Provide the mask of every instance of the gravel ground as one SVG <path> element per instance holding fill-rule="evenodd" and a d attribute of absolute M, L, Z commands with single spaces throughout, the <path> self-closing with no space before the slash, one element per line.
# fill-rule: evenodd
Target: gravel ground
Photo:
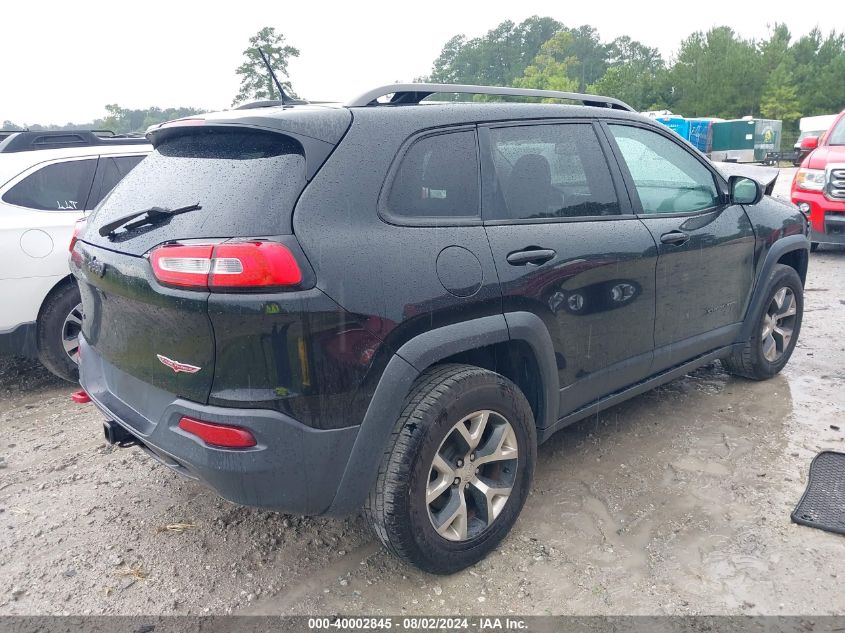
<path fill-rule="evenodd" d="M 845 537 L 791 524 L 788 515 L 803 491 L 810 461 L 821 449 L 845 450 L 845 341 L 845 249 L 824 248 L 812 256 L 801 340 L 783 374 L 762 384 L 731 378 L 715 363 L 567 429 L 541 447 L 533 491 L 513 532 L 493 555 L 475 567 L 447 578 L 427 575 L 400 564 L 381 549 L 359 515 L 342 520 L 290 516 L 234 506 L 194 482 L 183 480 L 136 449 L 113 449 L 102 441 L 100 415 L 90 406 L 75 405 L 68 399 L 73 387 L 53 378 L 36 363 L 6 358 L 0 364 L 0 615 L 9 614 L 365 613 L 670 614 L 845 614 Z M 788 188 L 790 169 L 780 183 Z"/>

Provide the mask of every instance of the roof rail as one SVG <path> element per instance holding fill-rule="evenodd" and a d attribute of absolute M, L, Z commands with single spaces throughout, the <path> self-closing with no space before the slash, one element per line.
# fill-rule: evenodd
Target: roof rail
<path fill-rule="evenodd" d="M 109 130 L 28 130 L 8 134 L 5 138 L 0 135 L 0 153 L 5 153 L 74 147 L 149 144 L 145 138 L 134 135 L 118 135 Z"/>
<path fill-rule="evenodd" d="M 631 106 L 615 98 L 580 93 L 533 89 L 453 84 L 409 83 L 397 83 L 379 87 L 369 91 L 346 103 L 346 107 L 357 107 L 381 105 L 417 104 L 434 93 L 480 94 L 504 96 L 536 97 L 580 101 L 583 105 L 610 108 L 628 111 L 635 111 Z M 393 95 L 387 103 L 379 103 L 377 99 L 387 95 Z"/>

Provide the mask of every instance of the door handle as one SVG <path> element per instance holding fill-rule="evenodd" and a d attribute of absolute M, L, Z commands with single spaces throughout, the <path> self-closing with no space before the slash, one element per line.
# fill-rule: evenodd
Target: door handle
<path fill-rule="evenodd" d="M 533 264 L 538 265 L 550 260 L 557 254 L 553 249 L 543 249 L 535 247 L 513 252 L 507 255 L 507 260 L 510 264 L 519 266 L 520 265 Z"/>
<path fill-rule="evenodd" d="M 661 243 L 674 245 L 678 246 L 683 244 L 688 241 L 690 236 L 682 231 L 674 230 L 664 234 L 660 238 Z"/>

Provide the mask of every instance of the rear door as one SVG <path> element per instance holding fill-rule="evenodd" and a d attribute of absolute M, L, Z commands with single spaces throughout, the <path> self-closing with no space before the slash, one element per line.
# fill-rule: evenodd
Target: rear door
<path fill-rule="evenodd" d="M 592 122 L 582 120 L 483 126 L 480 131 L 484 190 L 484 221 L 501 285 L 505 311 L 530 311 L 544 319 L 554 343 L 561 389 L 560 408 L 561 416 L 644 377 L 652 361 L 656 248 L 650 233 L 630 211 L 628 199 L 606 158 L 599 131 Z"/>
<path fill-rule="evenodd" d="M 291 210 L 305 183 L 305 156 L 301 145 L 286 135 L 246 129 L 218 128 L 189 130 L 166 138 L 115 187 L 92 215 L 72 255 L 72 270 L 79 280 L 85 316 L 81 335 L 100 357 L 109 390 L 140 401 L 126 403 L 144 410 L 147 385 L 196 402 L 207 402 L 215 372 L 215 337 L 208 309 L 209 292 L 205 286 L 187 288 L 162 284 L 155 278 L 149 258 L 151 250 L 167 242 L 192 246 L 217 243 L 232 238 L 289 235 Z M 197 204 L 200 208 L 135 227 L 119 226 L 109 233 L 103 226 L 153 207 L 172 209 Z"/>
<path fill-rule="evenodd" d="M 654 335 L 655 347 L 655 371 L 674 365 L 733 341 L 746 311 L 753 281 L 754 230 L 742 206 L 730 204 L 721 189 L 719 179 L 707 163 L 668 132 L 664 133 L 645 126 L 619 122 L 606 126 L 629 184 L 636 212 L 658 244 L 659 252 L 657 267 L 657 305 Z"/>
<path fill-rule="evenodd" d="M 84 314 L 81 345 L 83 370 L 90 361 L 85 352 L 86 344 L 95 350 L 101 364 L 97 373 L 105 382 L 108 391 L 121 394 L 130 406 L 140 411 L 146 410 L 147 395 L 141 385 L 149 385 L 170 394 L 199 402 L 206 402 L 214 372 L 214 339 L 207 313 L 208 293 L 164 287 L 157 282 L 146 258 L 127 255 L 78 241 L 72 254 L 71 269 L 79 282 Z M 178 372 L 175 365 L 167 366 L 168 362 L 181 363 L 184 367 Z M 86 383 L 86 389 L 94 386 Z"/>

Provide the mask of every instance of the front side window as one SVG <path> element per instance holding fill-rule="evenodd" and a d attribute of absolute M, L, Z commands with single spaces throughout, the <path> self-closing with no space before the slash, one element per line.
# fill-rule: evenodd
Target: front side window
<path fill-rule="evenodd" d="M 496 184 L 490 210 L 484 209 L 487 219 L 533 219 L 601 216 L 618 214 L 619 210 L 610 172 L 594 129 L 590 124 L 545 124 L 491 129 L 491 145 Z"/>
<path fill-rule="evenodd" d="M 845 117 L 839 119 L 836 125 L 831 132 L 827 142 L 830 145 L 845 145 Z"/>
<path fill-rule="evenodd" d="M 663 214 L 696 212 L 716 206 L 719 202 L 719 195 L 712 173 L 689 151 L 660 134 L 643 128 L 612 124 L 609 127 L 621 152 L 632 178 L 641 203 L 643 214 Z"/>
<path fill-rule="evenodd" d="M 9 204 L 40 210 L 80 211 L 85 210 L 92 184 L 97 163 L 96 158 L 56 163 L 45 166 L 26 177 L 7 191 L 3 196 L 3 201 Z"/>
<path fill-rule="evenodd" d="M 479 175 L 475 131 L 457 131 L 425 137 L 413 143 L 402 159 L 394 178 L 385 204 L 390 214 L 402 218 L 458 218 L 479 217 Z"/>

